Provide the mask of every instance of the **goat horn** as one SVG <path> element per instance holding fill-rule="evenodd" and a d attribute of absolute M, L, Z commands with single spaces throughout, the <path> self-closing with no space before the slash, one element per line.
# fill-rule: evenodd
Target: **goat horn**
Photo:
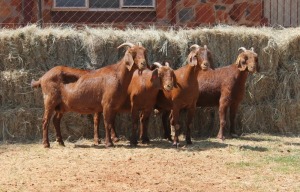
<path fill-rule="evenodd" d="M 254 52 L 254 46 L 253 48 L 252 46 L 250 50 Z"/>
<path fill-rule="evenodd" d="M 171 67 L 170 66 L 168 62 L 165 62 L 165 64 L 167 67 Z"/>
<path fill-rule="evenodd" d="M 138 42 L 137 45 L 141 47 L 142 47 L 142 43 L 140 42 Z"/>
<path fill-rule="evenodd" d="M 204 49 L 207 49 L 207 45 L 204 45 Z"/>
<path fill-rule="evenodd" d="M 248 50 L 244 47 L 240 47 L 238 50 L 238 51 L 242 50 L 244 52 Z"/>
<path fill-rule="evenodd" d="M 117 49 L 118 49 L 125 46 L 133 47 L 134 45 L 134 44 L 127 42 L 125 43 L 124 43 L 117 47 Z"/>
<path fill-rule="evenodd" d="M 155 62 L 152 64 L 158 67 L 162 67 L 162 65 L 160 63 L 156 62 Z"/>
<path fill-rule="evenodd" d="M 200 46 L 196 44 L 194 44 L 189 48 L 192 50 L 194 50 L 200 48 Z"/>

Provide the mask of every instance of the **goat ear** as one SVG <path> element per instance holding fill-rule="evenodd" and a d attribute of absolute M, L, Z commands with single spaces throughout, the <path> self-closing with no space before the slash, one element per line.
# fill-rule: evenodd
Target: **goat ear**
<path fill-rule="evenodd" d="M 197 65 L 197 61 L 196 54 L 193 50 L 189 55 L 188 58 L 188 64 L 192 66 L 196 66 Z"/>
<path fill-rule="evenodd" d="M 245 59 L 242 57 L 238 57 L 237 62 L 236 60 L 236 65 L 237 65 L 239 70 L 241 71 L 245 71 L 247 67 L 247 64 L 245 64 Z"/>
<path fill-rule="evenodd" d="M 124 57 L 125 64 L 129 71 L 131 71 L 132 67 L 134 63 L 133 57 L 131 53 L 127 52 L 129 51 L 127 50 Z"/>
<path fill-rule="evenodd" d="M 173 87 L 177 88 L 178 87 L 177 84 L 177 80 L 174 72 L 172 72 L 173 82 Z"/>
<path fill-rule="evenodd" d="M 151 81 L 156 88 L 160 88 L 160 78 L 158 72 L 158 68 L 154 69 L 152 72 Z"/>

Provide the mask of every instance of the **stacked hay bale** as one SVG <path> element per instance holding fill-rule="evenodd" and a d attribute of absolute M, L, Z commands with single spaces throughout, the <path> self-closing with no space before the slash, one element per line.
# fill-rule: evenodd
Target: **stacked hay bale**
<path fill-rule="evenodd" d="M 124 31 L 110 28 L 85 28 L 81 29 L 65 28 L 47 28 L 41 29 L 33 25 L 14 30 L 0 29 L 0 108 L 0 138 L 20 140 L 41 139 L 41 123 L 43 111 L 43 101 L 40 89 L 32 90 L 30 86 L 31 79 L 37 79 L 54 66 L 63 65 L 85 69 L 95 69 L 117 62 L 123 55 L 125 50 L 117 50 L 117 46 L 126 41 L 135 43 L 140 42 L 148 49 L 148 64 L 157 61 L 169 61 L 175 69 L 185 64 L 186 57 L 189 52 L 189 46 L 195 43 L 202 45 L 206 44 L 214 55 L 215 67 L 225 66 L 234 62 L 238 54 L 238 48 L 242 46 L 247 48 L 254 47 L 259 56 L 259 63 L 261 67 L 261 73 L 249 76 L 247 82 L 247 89 L 244 100 L 239 110 L 236 124 L 241 132 L 266 132 L 299 133 L 300 115 L 299 97 L 300 93 L 299 66 L 299 38 L 296 34 L 298 29 L 278 31 L 266 28 L 220 27 L 209 29 L 202 28 L 190 30 L 166 31 L 151 29 L 128 29 Z M 70 137 L 76 139 L 82 137 L 92 137 L 92 117 L 71 113 L 64 116 L 61 126 L 64 138 Z M 193 136 L 215 136 L 219 126 L 217 108 L 212 108 L 198 109 L 193 132 Z M 130 134 L 131 122 L 129 115 L 118 115 L 116 122 L 116 127 L 119 134 L 127 136 Z M 149 127 L 149 133 L 152 138 L 162 136 L 161 119 L 151 117 Z M 104 136 L 103 122 L 99 132 Z M 53 129 L 51 128 L 50 137 L 54 137 Z M 286 39 L 278 38 L 285 35 Z"/>

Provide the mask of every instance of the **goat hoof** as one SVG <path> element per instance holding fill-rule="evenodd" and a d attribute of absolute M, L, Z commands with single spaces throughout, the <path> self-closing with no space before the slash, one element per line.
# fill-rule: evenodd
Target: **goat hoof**
<path fill-rule="evenodd" d="M 114 137 L 113 139 L 112 137 L 113 142 L 119 142 L 120 139 L 118 137 Z"/>
<path fill-rule="evenodd" d="M 149 144 L 150 143 L 150 139 L 148 137 L 144 137 L 143 139 L 142 137 L 142 144 Z"/>
<path fill-rule="evenodd" d="M 134 141 L 130 141 L 130 146 L 134 147 L 137 146 L 138 143 L 137 140 L 132 140 Z"/>
<path fill-rule="evenodd" d="M 239 138 L 238 134 L 234 133 L 232 133 L 229 135 L 233 138 Z"/>
<path fill-rule="evenodd" d="M 109 143 L 111 142 L 105 144 L 106 149 L 107 148 L 114 147 L 113 143 Z"/>
<path fill-rule="evenodd" d="M 149 144 L 151 142 L 148 140 L 142 140 L 142 144 Z"/>
<path fill-rule="evenodd" d="M 179 148 L 180 144 L 179 142 L 175 142 L 171 145 L 174 147 Z"/>
<path fill-rule="evenodd" d="M 48 143 L 44 144 L 43 143 L 44 148 L 50 148 L 50 144 Z"/>
<path fill-rule="evenodd" d="M 59 146 L 65 147 L 65 146 L 64 142 L 58 142 Z"/>
<path fill-rule="evenodd" d="M 191 140 L 189 139 L 187 140 L 186 141 L 187 146 L 188 145 L 192 145 L 193 144 Z"/>

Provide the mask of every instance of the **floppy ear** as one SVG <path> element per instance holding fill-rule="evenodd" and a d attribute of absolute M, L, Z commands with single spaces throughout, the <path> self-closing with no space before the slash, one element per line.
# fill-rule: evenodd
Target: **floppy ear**
<path fill-rule="evenodd" d="M 133 57 L 131 53 L 127 50 L 124 57 L 126 67 L 127 67 L 130 72 L 134 63 Z"/>
<path fill-rule="evenodd" d="M 156 88 L 160 88 L 161 87 L 160 84 L 160 78 L 158 72 L 158 68 L 157 68 L 153 70 L 152 73 L 151 79 L 151 83 L 153 83 L 153 84 Z"/>
<path fill-rule="evenodd" d="M 211 69 L 215 69 L 214 64 L 212 53 L 209 51 L 208 52 L 208 59 L 210 66 Z"/>
<path fill-rule="evenodd" d="M 173 85 L 173 87 L 177 88 L 178 87 L 177 84 L 177 80 L 174 72 L 172 71 Z"/>
<path fill-rule="evenodd" d="M 247 68 L 247 66 L 245 58 L 243 56 L 239 56 L 236 62 L 236 66 L 237 65 L 239 70 L 241 71 L 245 71 Z"/>
<path fill-rule="evenodd" d="M 196 66 L 197 64 L 196 52 L 195 51 L 191 51 L 191 52 L 188 57 L 188 64 L 190 64 L 192 66 Z"/>

